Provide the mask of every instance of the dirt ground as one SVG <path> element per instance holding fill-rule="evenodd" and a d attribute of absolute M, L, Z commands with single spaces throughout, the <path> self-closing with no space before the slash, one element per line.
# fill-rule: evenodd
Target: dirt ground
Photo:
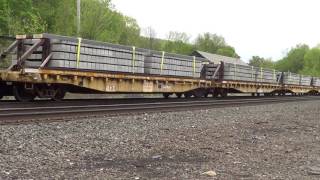
<path fill-rule="evenodd" d="M 165 113 L 160 113 L 90 119 L 81 119 L 76 121 L 22 125 L 9 125 L 0 127 L 0 179 L 120 179 L 320 179 L 320 101 L 306 102 L 240 107 Z"/>

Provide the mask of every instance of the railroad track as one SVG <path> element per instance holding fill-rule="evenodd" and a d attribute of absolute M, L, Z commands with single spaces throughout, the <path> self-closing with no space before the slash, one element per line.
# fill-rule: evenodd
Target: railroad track
<path fill-rule="evenodd" d="M 116 104 L 81 105 L 63 105 L 51 106 L 18 107 L 2 108 L 0 110 L 0 124 L 11 124 L 50 121 L 62 121 L 78 119 L 82 117 L 108 116 L 121 115 L 135 113 L 178 111 L 182 111 L 194 109 L 198 109 L 217 108 L 235 106 L 246 106 L 263 104 L 278 103 L 297 101 L 301 101 L 320 100 L 320 97 L 307 96 L 309 97 L 296 97 L 266 98 L 225 99 L 221 100 L 208 99 L 202 100 L 197 100 L 160 102 Z"/>
<path fill-rule="evenodd" d="M 194 100 L 200 101 L 204 101 L 212 99 L 210 98 L 176 98 L 172 98 L 166 99 L 162 97 L 150 97 L 148 98 L 116 98 L 94 99 L 65 99 L 61 101 L 43 100 L 36 100 L 32 102 L 20 102 L 12 100 L 4 100 L 0 101 L 0 109 L 5 108 L 21 107 L 25 107 L 32 106 L 30 107 L 52 106 L 70 106 L 79 104 L 82 105 L 97 105 L 118 104 L 129 104 L 133 102 L 140 103 L 166 102 L 177 102 L 196 101 Z M 227 96 L 229 97 L 219 98 L 215 98 L 214 101 L 233 99 L 249 99 L 266 98 L 270 98 L 272 97 L 242 96 Z"/>

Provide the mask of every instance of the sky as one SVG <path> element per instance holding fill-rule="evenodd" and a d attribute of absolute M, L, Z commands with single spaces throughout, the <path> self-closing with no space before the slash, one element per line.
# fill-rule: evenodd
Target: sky
<path fill-rule="evenodd" d="M 195 39 L 197 35 L 206 32 L 215 33 L 224 37 L 227 43 L 234 47 L 243 60 L 247 62 L 251 57 L 256 55 L 275 60 L 279 60 L 293 47 L 297 44 L 304 43 L 312 47 L 320 43 L 320 0 L 195 0 L 113 0 L 112 2 L 117 10 L 126 15 L 136 19 L 141 28 L 152 27 L 156 32 L 158 38 L 166 38 L 169 31 L 173 31 L 184 32 L 191 36 L 191 41 Z"/>

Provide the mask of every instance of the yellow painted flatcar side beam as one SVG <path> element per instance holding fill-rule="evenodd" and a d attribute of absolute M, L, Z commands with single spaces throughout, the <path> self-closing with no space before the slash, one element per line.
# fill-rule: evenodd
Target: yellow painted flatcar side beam
<path fill-rule="evenodd" d="M 285 85 L 285 86 L 277 84 L 261 83 L 246 82 L 240 81 L 223 81 L 221 87 L 224 88 L 230 88 L 235 89 L 242 92 L 247 93 L 268 93 L 279 90 L 286 91 L 291 91 L 295 93 L 307 93 L 311 91 L 316 91 L 320 92 L 320 87 L 305 86 L 293 85 Z"/>
<path fill-rule="evenodd" d="M 69 71 L 42 69 L 25 69 L 22 71 L 0 71 L 0 77 L 2 81 L 33 83 L 62 84 L 72 85 L 98 91 L 109 93 L 115 92 L 122 93 L 139 93 L 143 92 L 145 93 L 184 92 L 199 88 L 220 88 L 235 89 L 244 93 L 269 93 L 278 90 L 289 90 L 295 93 L 306 93 L 312 91 L 316 91 L 320 92 L 320 87 L 299 86 L 289 85 L 284 86 L 276 84 L 260 83 L 237 81 L 230 81 L 216 82 L 205 80 L 189 78 L 161 77 L 163 76 L 146 76 L 134 74 L 99 73 L 93 72 Z"/>
<path fill-rule="evenodd" d="M 212 82 L 198 79 L 176 78 L 167 77 L 149 76 L 123 74 L 101 73 L 84 72 L 74 71 L 45 70 L 31 69 L 25 69 L 24 71 L 18 72 L 10 71 L 1 73 L 1 80 L 7 81 L 33 83 L 62 84 L 74 85 L 76 86 L 90 89 L 103 92 L 117 92 L 121 93 L 130 92 L 160 93 L 167 92 L 184 92 L 199 88 L 212 87 Z"/>

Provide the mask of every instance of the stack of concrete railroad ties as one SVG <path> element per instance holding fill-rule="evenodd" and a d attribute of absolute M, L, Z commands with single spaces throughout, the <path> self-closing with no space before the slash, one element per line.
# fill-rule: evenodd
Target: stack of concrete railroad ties
<path fill-rule="evenodd" d="M 126 46 L 90 40 L 72 37 L 62 36 L 50 34 L 43 34 L 35 36 L 50 40 L 50 51 L 52 54 L 50 61 L 47 63 L 46 68 L 71 69 L 93 71 L 101 71 L 129 73 L 146 74 L 169 76 L 176 76 L 185 77 L 200 78 L 200 74 L 202 67 L 202 63 L 205 59 L 188 56 L 173 54 L 138 48 L 131 46 Z M 32 53 L 25 62 L 24 66 L 36 68 L 40 66 L 43 61 L 43 47 L 41 46 Z M 41 39 L 34 38 L 32 39 L 25 39 L 24 43 L 27 49 L 26 50 Z M 17 56 L 13 56 L 13 63 L 17 62 Z"/>
<path fill-rule="evenodd" d="M 312 85 L 315 86 L 320 86 L 320 78 L 316 77 L 313 77 L 313 81 Z"/>
<path fill-rule="evenodd" d="M 224 63 L 224 70 L 222 75 L 224 80 L 238 81 L 242 81 L 260 83 L 267 83 L 278 84 L 282 83 L 288 85 L 312 86 L 320 86 L 320 78 L 302 75 L 289 72 L 285 72 L 283 73 L 279 71 L 272 69 L 260 68 L 251 66 L 239 65 L 241 64 Z M 221 79 L 220 74 L 213 75 L 220 66 L 217 64 L 209 64 L 205 65 L 206 73 L 206 78 L 209 79 Z"/>
<path fill-rule="evenodd" d="M 150 74 L 156 74 L 174 76 L 196 77 L 200 77 L 200 73 L 202 68 L 203 68 L 203 64 L 206 60 L 198 57 L 181 55 L 162 52 L 152 51 L 149 52 L 145 59 L 145 73 Z"/>
<path fill-rule="evenodd" d="M 221 79 L 220 75 L 222 75 L 224 80 L 238 81 L 255 82 L 267 83 L 271 83 L 275 84 L 279 82 L 279 75 L 282 73 L 275 70 L 270 69 L 260 68 L 252 66 L 240 65 L 241 64 L 224 63 L 223 70 L 223 74 L 217 74 L 214 77 L 213 75 L 216 71 L 219 66 L 218 64 L 210 64 L 205 66 L 209 69 L 205 76 L 208 78 Z"/>
<path fill-rule="evenodd" d="M 284 83 L 290 85 L 296 85 L 309 86 L 311 85 L 318 86 L 320 85 L 320 81 L 316 78 L 310 77 L 312 76 L 307 76 L 293 73 L 289 72 L 285 72 L 284 75 Z M 312 82 L 313 80 L 313 84 Z"/>

